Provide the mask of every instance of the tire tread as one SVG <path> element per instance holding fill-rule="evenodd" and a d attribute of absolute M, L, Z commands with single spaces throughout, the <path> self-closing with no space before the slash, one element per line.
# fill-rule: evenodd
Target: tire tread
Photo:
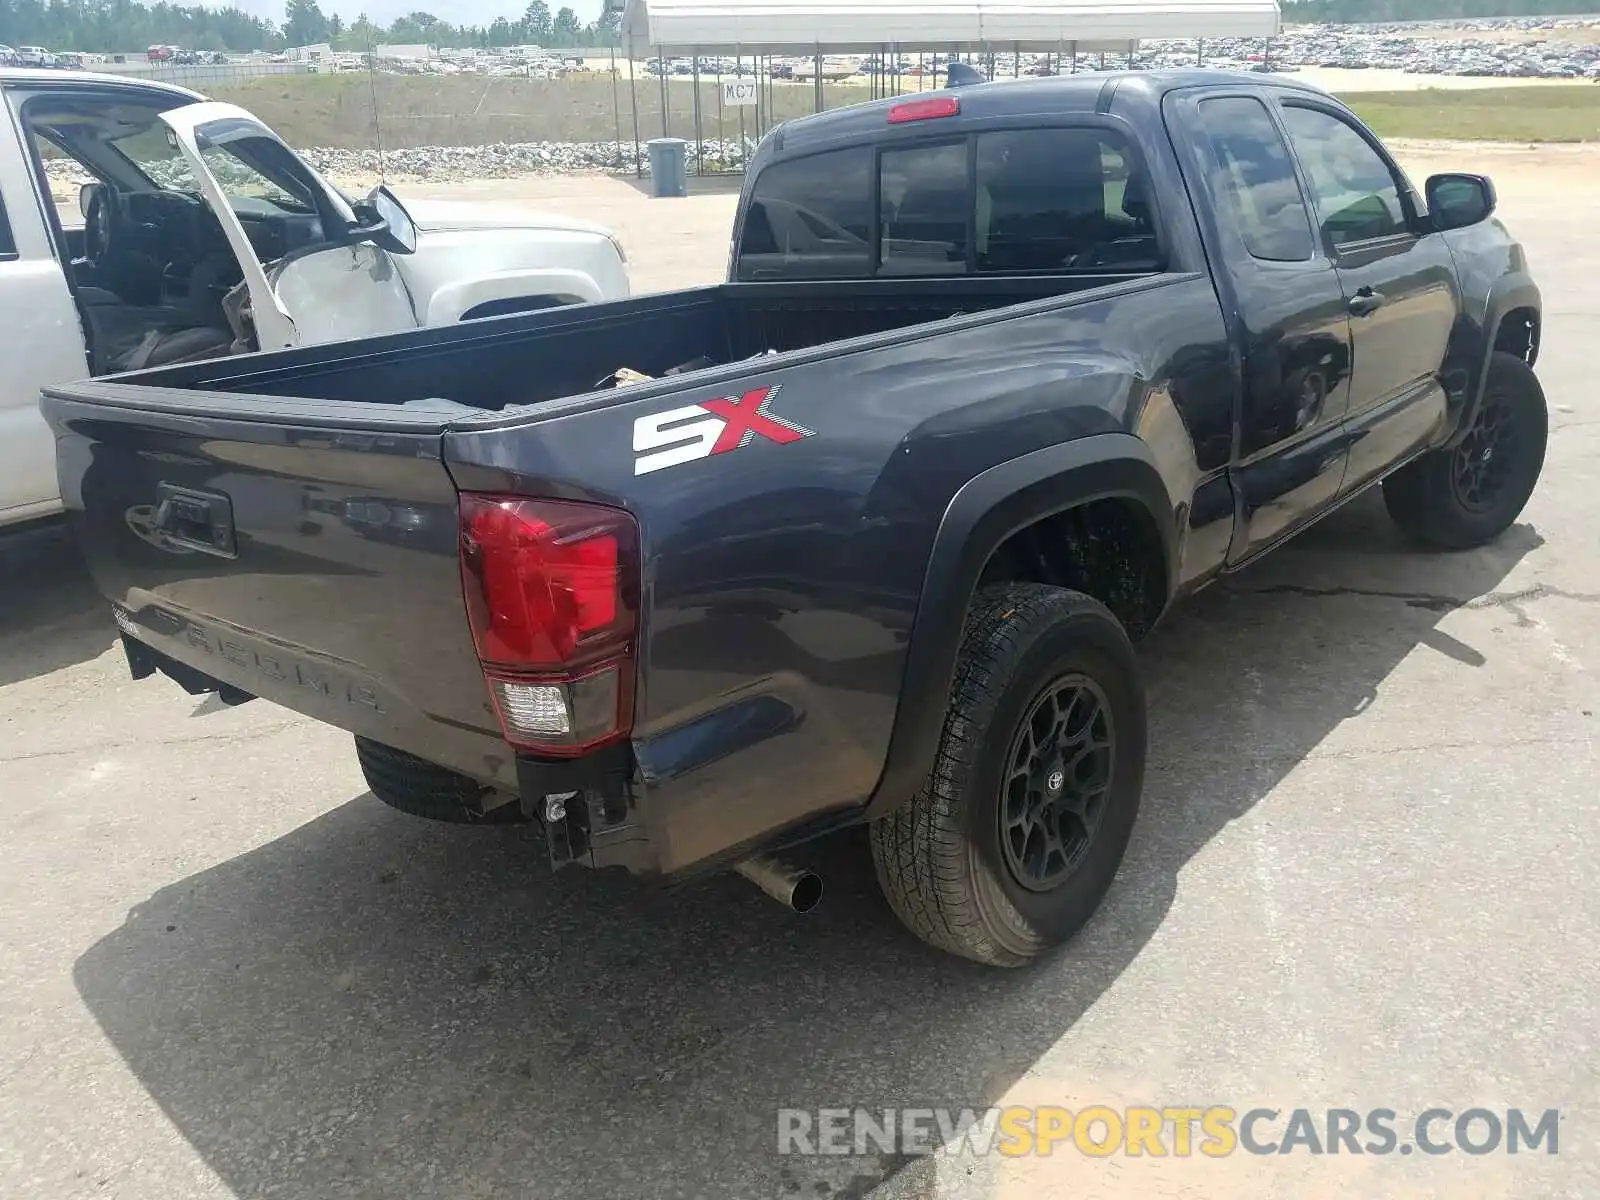
<path fill-rule="evenodd" d="M 871 845 L 876 872 L 890 908 L 913 933 L 932 946 L 984 964 L 1013 967 L 1026 964 L 1047 946 L 1028 930 L 1008 922 L 1010 940 L 1028 947 L 1023 953 L 995 939 L 990 924 L 999 915 L 986 913 L 982 889 L 974 887 L 971 843 L 966 830 L 967 806 L 978 755 L 989 730 L 984 717 L 993 710 L 1026 650 L 1024 632 L 1064 618 L 1088 614 L 1116 623 L 1104 606 L 1087 595 L 1042 584 L 1015 583 L 982 588 L 968 613 L 938 754 L 927 781 L 910 801 L 872 825 Z"/>

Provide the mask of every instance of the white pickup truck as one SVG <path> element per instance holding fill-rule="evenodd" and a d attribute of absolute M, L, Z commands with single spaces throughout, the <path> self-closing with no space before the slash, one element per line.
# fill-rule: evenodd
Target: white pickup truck
<path fill-rule="evenodd" d="M 336 340 L 628 295 L 627 261 L 616 238 L 600 225 L 501 206 L 446 202 L 401 204 L 385 186 L 356 201 L 327 181 L 249 112 L 174 86 L 116 76 L 0 68 L 0 410 L 0 527 L 59 511 L 52 438 L 37 408 L 40 386 L 148 366 Z M 63 219 L 53 197 L 52 176 L 64 166 L 84 180 L 78 198 L 83 224 Z"/>

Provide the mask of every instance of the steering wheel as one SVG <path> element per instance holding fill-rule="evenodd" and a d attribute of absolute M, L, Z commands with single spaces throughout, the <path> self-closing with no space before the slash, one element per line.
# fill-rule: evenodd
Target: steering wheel
<path fill-rule="evenodd" d="M 85 216 L 85 257 L 91 265 L 98 265 L 108 259 L 114 246 L 120 242 L 120 232 L 126 219 L 126 200 L 113 186 L 101 184 L 91 195 Z"/>

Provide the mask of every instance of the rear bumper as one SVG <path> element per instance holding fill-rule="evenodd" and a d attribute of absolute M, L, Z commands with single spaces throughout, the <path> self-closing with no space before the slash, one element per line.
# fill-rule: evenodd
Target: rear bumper
<path fill-rule="evenodd" d="M 374 685 L 345 674 L 333 675 L 319 665 L 315 673 L 281 649 L 262 650 L 242 633 L 222 636 L 194 622 L 174 619 L 168 627 L 148 609 L 136 616 L 121 606 L 113 607 L 130 674 L 138 681 L 161 673 L 192 695 L 215 694 L 224 704 L 237 705 L 285 688 L 304 689 L 309 695 L 294 695 L 298 712 L 318 705 L 339 707 L 334 724 L 390 745 L 404 739 L 384 738 L 382 730 L 365 728 L 367 717 L 355 721 L 342 709 L 353 705 L 386 715 L 395 700 Z M 560 799 L 562 828 L 550 840 L 556 866 L 572 861 L 595 867 L 621 866 L 642 874 L 658 870 L 660 859 L 630 781 L 633 757 L 627 744 L 614 745 L 578 759 L 554 760 L 515 755 L 499 743 L 511 766 L 505 778 L 482 779 L 519 803 L 528 814 L 544 820 L 550 798 Z M 219 677 L 200 656 L 222 657 L 226 673 L 237 680 L 243 667 L 252 668 L 269 687 L 253 691 Z M 406 742 L 395 747 L 425 758 L 416 745 Z M 181 658 L 167 651 L 178 646 L 184 651 Z"/>
<path fill-rule="evenodd" d="M 424 703 L 351 662 L 314 652 L 212 619 L 196 617 L 170 604 L 149 601 L 135 592 L 126 604 L 113 601 L 112 608 L 132 673 L 138 679 L 160 671 L 194 694 L 213 692 L 230 704 L 259 697 L 339 728 L 406 751 L 504 791 L 517 788 L 516 757 L 495 728 L 486 693 L 482 701 L 484 727 L 474 727 L 429 711 Z"/>
<path fill-rule="evenodd" d="M 779 851 L 863 819 L 865 791 L 856 803 L 820 807 L 771 781 L 791 777 L 796 745 L 779 746 L 794 724 L 787 708 L 770 695 L 710 714 L 728 737 L 777 750 L 777 757 L 755 778 L 728 757 L 686 766 L 681 773 L 663 769 L 673 737 L 608 745 L 576 759 L 545 759 L 514 753 L 499 735 L 440 723 L 350 664 L 325 661 L 245 632 L 179 615 L 166 606 L 148 605 L 135 610 L 116 603 L 113 609 L 131 674 L 139 680 L 161 673 L 193 695 L 213 693 L 230 705 L 261 697 L 480 781 L 545 824 L 552 866 L 622 867 L 635 874 L 685 877 L 733 864 L 755 853 Z M 677 740 L 704 743 L 703 731 L 690 726 Z"/>

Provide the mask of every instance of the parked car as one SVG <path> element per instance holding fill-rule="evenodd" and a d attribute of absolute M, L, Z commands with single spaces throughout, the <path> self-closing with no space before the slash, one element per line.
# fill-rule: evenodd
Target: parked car
<path fill-rule="evenodd" d="M 42 385 L 162 363 L 322 342 L 550 306 L 623 297 L 629 293 L 624 254 L 609 230 L 588 222 L 493 205 L 399 201 L 387 188 L 355 201 L 329 183 L 248 112 L 169 85 L 93 74 L 2 71 L 0 75 L 0 190 L 0 336 L 12 350 L 0 389 L 0 527 L 60 510 L 50 436 L 36 404 Z M 55 179 L 39 172 L 37 153 L 68 159 L 89 182 L 78 194 L 83 227 L 65 225 L 52 198 Z"/>
<path fill-rule="evenodd" d="M 454 822 L 539 821 L 553 861 L 680 877 L 732 865 L 795 908 L 815 904 L 821 883 L 780 856 L 819 834 L 864 822 L 889 906 L 928 943 L 987 964 L 1020 966 L 1072 935 L 1100 904 L 1122 859 L 1141 799 L 1147 736 L 1144 690 L 1132 645 L 1180 598 L 1257 558 L 1375 484 L 1400 529 L 1433 550 L 1478 546 L 1505 531 L 1529 499 L 1544 462 L 1548 413 L 1536 374 L 1542 301 L 1482 175 L 1436 174 L 1418 191 L 1355 114 L 1319 89 L 1267 76 L 1185 71 L 1018 80 L 859 105 L 782 124 L 757 150 L 740 200 L 726 285 L 46 388 L 65 500 L 136 677 L 164 672 L 189 692 L 265 698 L 351 731 L 371 791 L 400 810 Z M 775 209 L 813 218 L 773 225 Z"/>

